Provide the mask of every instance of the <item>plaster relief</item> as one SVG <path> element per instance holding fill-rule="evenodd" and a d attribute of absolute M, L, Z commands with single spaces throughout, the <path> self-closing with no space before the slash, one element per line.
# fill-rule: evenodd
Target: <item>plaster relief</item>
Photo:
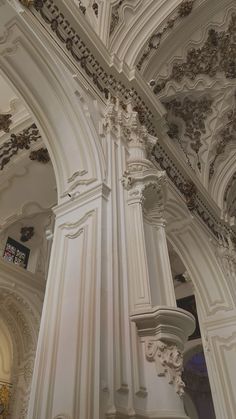
<path fill-rule="evenodd" d="M 145 343 L 145 351 L 146 359 L 150 362 L 155 362 L 157 373 L 159 377 L 167 377 L 169 384 L 173 384 L 175 388 L 177 394 L 182 398 L 184 394 L 184 389 L 185 385 L 182 380 L 183 362 L 183 357 L 182 352 L 178 349 L 176 345 L 172 345 L 164 342 L 160 340 L 147 339 Z"/>

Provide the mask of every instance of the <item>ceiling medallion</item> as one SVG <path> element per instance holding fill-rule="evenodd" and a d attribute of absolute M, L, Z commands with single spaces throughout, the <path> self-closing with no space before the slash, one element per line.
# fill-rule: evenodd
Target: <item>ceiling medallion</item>
<path fill-rule="evenodd" d="M 224 31 L 218 32 L 214 29 L 209 29 L 207 39 L 201 48 L 191 48 L 187 53 L 187 57 L 185 62 L 179 62 L 174 64 L 171 73 L 169 77 L 154 84 L 153 93 L 157 94 L 161 92 L 169 81 L 173 80 L 179 83 L 186 77 L 191 80 L 194 80 L 199 74 L 206 75 L 212 78 L 219 73 L 223 73 L 227 80 L 236 78 L 236 45 L 235 41 L 236 31 L 236 13 L 232 13 L 230 22 L 228 28 Z"/>
<path fill-rule="evenodd" d="M 20 231 L 21 236 L 20 237 L 20 241 L 22 242 L 26 242 L 30 240 L 34 235 L 34 227 L 30 226 L 31 227 L 22 227 Z"/>
<path fill-rule="evenodd" d="M 12 157 L 17 154 L 19 150 L 23 150 L 24 149 L 28 150 L 30 147 L 31 142 L 36 141 L 41 137 L 37 128 L 35 124 L 32 124 L 31 126 L 21 132 L 17 134 L 12 134 L 10 135 L 10 139 L 4 142 L 0 147 L 0 170 L 3 170 L 4 166 L 9 163 Z"/>
<path fill-rule="evenodd" d="M 11 117 L 12 119 L 12 115 L 10 114 L 0 114 L 0 132 L 1 130 L 7 133 L 9 132 L 9 128 L 12 122 Z"/>
<path fill-rule="evenodd" d="M 47 148 L 40 148 L 40 149 L 32 151 L 29 156 L 29 157 L 31 160 L 35 160 L 37 161 L 45 164 L 49 162 L 50 161 L 50 157 Z"/>
<path fill-rule="evenodd" d="M 152 35 L 148 42 L 148 44 L 137 65 L 137 69 L 141 71 L 143 64 L 149 56 L 151 52 L 153 49 L 157 50 L 161 44 L 161 40 L 164 34 L 172 29 L 175 25 L 180 19 L 188 16 L 191 12 L 193 8 L 194 2 L 196 0 L 184 0 L 180 5 L 177 10 L 176 14 L 171 18 L 169 18 L 166 24 L 163 29 L 157 32 Z"/>

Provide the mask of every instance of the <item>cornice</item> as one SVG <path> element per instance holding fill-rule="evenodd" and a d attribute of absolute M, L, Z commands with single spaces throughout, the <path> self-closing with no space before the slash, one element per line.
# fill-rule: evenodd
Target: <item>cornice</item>
<path fill-rule="evenodd" d="M 66 4 L 59 0 L 55 2 L 52 0 L 34 0 L 29 9 L 25 11 L 24 17 L 31 25 L 39 23 L 38 28 L 43 26 L 47 32 L 56 42 L 58 50 L 62 55 L 66 55 L 77 70 L 87 82 L 97 93 L 105 103 L 110 95 L 118 96 L 124 103 L 131 101 L 134 109 L 138 112 L 141 123 L 146 126 L 148 132 L 158 138 L 158 143 L 167 153 L 170 165 L 177 168 L 177 172 L 176 176 L 182 178 L 186 184 L 193 182 L 197 188 L 199 199 L 203 203 L 203 207 L 211 209 L 206 211 L 212 215 L 208 216 L 214 218 L 219 228 L 231 230 L 220 218 L 220 211 L 194 173 L 187 165 L 180 153 L 178 155 L 175 149 L 164 133 L 166 124 L 164 119 L 165 111 L 163 107 L 153 93 L 137 70 L 132 70 L 118 60 L 116 56 L 110 55 L 108 50 L 89 25 L 83 18 L 83 13 L 69 0 Z M 210 227 L 206 215 L 202 217 L 207 227 Z"/>

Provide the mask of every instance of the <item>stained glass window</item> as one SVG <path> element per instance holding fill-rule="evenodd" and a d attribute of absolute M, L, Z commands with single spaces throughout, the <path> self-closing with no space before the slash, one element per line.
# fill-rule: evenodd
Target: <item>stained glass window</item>
<path fill-rule="evenodd" d="M 20 243 L 9 237 L 8 237 L 6 245 L 3 256 L 3 258 L 9 262 L 11 262 L 19 265 L 26 269 L 27 267 L 29 257 L 30 249 Z"/>

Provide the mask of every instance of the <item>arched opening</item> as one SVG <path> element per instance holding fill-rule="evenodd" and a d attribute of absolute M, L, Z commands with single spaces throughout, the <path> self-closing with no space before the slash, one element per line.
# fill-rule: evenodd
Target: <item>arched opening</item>
<path fill-rule="evenodd" d="M 0 195 L 1 199 L 0 232 L 0 357 L 0 418 L 25 418 L 27 413 L 40 321 L 46 283 L 47 273 L 51 247 L 54 218 L 52 208 L 57 202 L 57 190 L 54 172 L 48 151 L 33 117 L 26 107 L 17 91 L 12 88 L 6 77 L 0 76 Z"/>
<path fill-rule="evenodd" d="M 43 47 L 34 33 L 29 33 L 29 27 L 18 13 L 20 5 L 1 4 L 0 26 L 8 32 L 7 25 L 14 22 L 9 35 L 0 39 L 0 71 L 2 82 L 1 98 L 7 91 L 11 91 L 11 100 L 6 100 L 0 111 L 2 115 L 11 115 L 4 120 L 11 123 L 5 131 L 1 130 L 0 134 L 3 156 L 1 178 L 4 197 L 0 236 L 0 247 L 3 258 L 0 258 L 0 295 L 5 302 L 9 299 L 2 287 L 8 282 L 13 289 L 18 288 L 11 307 L 7 307 L 2 316 L 8 328 L 13 341 L 13 374 L 10 406 L 12 418 L 26 418 L 27 414 L 32 375 L 45 289 L 54 224 L 53 206 L 70 202 L 82 192 L 86 191 L 88 185 L 96 186 L 100 185 L 105 175 L 104 159 L 100 142 L 86 103 L 85 110 L 79 93 L 77 84 L 46 41 Z M 17 152 L 11 153 L 13 133 L 20 142 L 19 134 L 24 137 L 36 137 L 17 146 Z M 34 344 L 30 350 L 24 345 L 23 336 L 26 329 Z M 31 320 L 27 316 L 29 310 L 37 320 L 33 327 Z M 54 288 L 54 276 L 51 276 L 50 289 Z M 17 314 L 12 320 L 12 310 Z M 21 305 L 26 309 L 21 313 Z M 18 353 L 20 341 L 20 357 Z"/>
<path fill-rule="evenodd" d="M 196 301 L 194 288 L 188 272 L 183 262 L 169 242 L 168 246 L 171 266 L 175 290 L 176 300 L 178 307 L 188 311 L 195 316 L 196 326 L 194 333 L 190 337 L 185 347 L 184 360 L 184 366 L 183 379 L 185 383 L 185 390 L 184 403 L 186 414 L 192 419 L 216 419 L 215 415 L 207 367 L 204 353 L 201 333 L 198 315 L 198 309 Z"/>

